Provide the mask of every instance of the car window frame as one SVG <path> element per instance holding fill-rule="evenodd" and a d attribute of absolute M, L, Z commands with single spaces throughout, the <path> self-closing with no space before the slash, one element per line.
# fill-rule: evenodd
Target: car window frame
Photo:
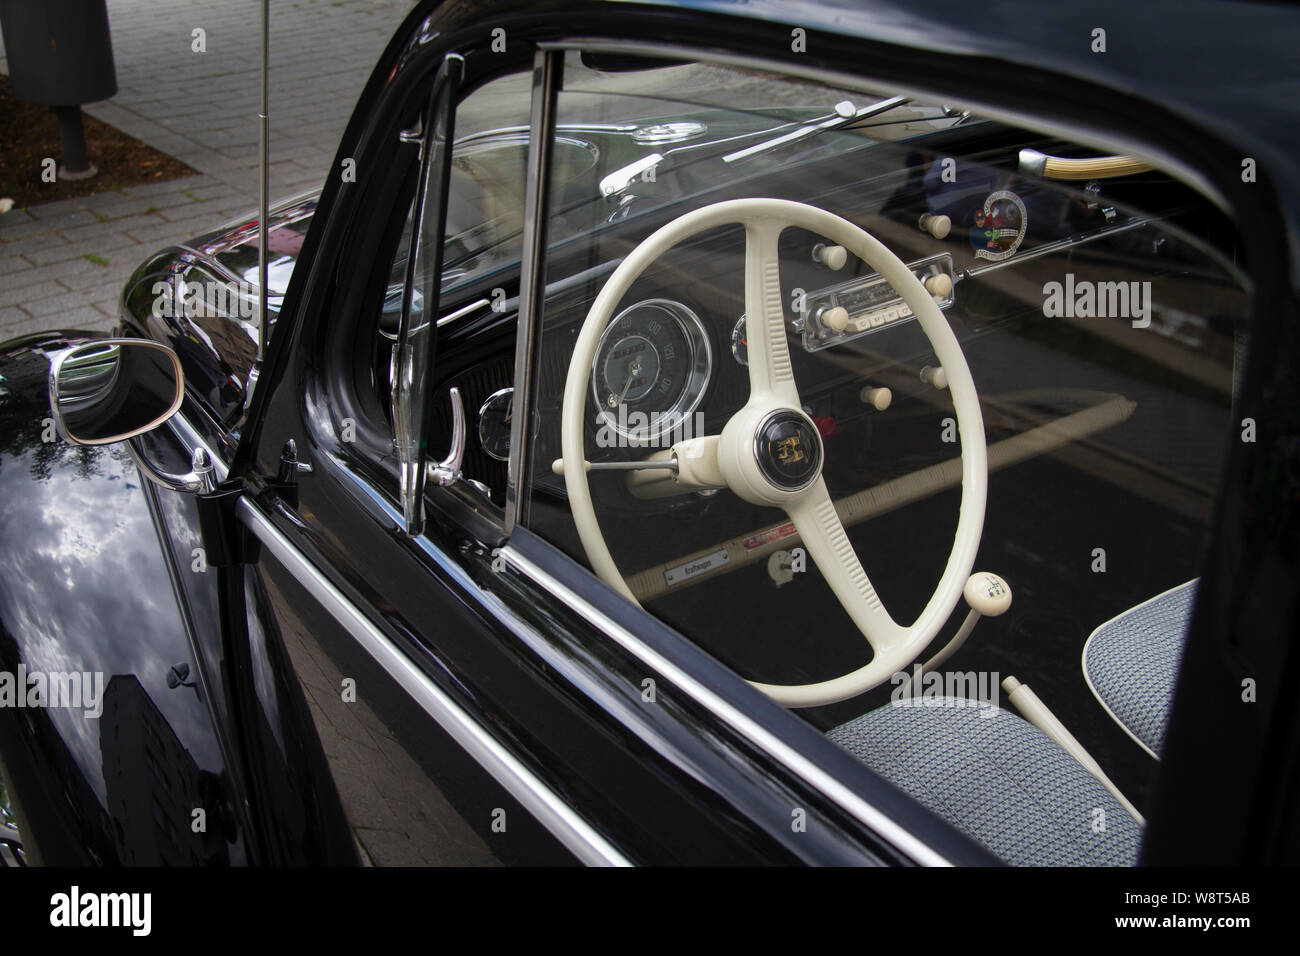
<path fill-rule="evenodd" d="M 1161 170 L 1186 185 L 1239 222 L 1241 207 L 1204 167 L 1204 153 L 1178 154 L 1166 145 L 1170 138 L 1145 130 L 1141 133 L 1118 133 L 1072 115 L 1052 116 L 1026 105 L 1023 97 L 1007 96 L 1004 101 L 984 90 L 955 97 L 919 74 L 908 80 L 847 72 L 789 58 L 697 48 L 681 42 L 586 36 L 570 32 L 559 39 L 537 42 L 538 64 L 558 55 L 551 84 L 539 68 L 533 102 L 543 97 L 550 123 L 533 123 L 531 144 L 546 143 L 554 132 L 555 96 L 565 53 L 595 52 L 667 60 L 700 62 L 770 71 L 786 77 L 866 92 L 889 90 L 897 94 L 938 100 L 1026 130 L 1059 137 L 1112 154 L 1137 154 L 1154 162 Z M 540 361 L 540 312 L 546 264 L 545 217 L 536 216 L 537 208 L 545 209 L 546 190 L 542 188 L 525 210 L 525 223 L 532 214 L 535 256 L 529 256 L 526 244 L 523 268 L 531 271 L 531 297 L 527 313 L 521 307 L 516 352 L 516 398 L 529 395 L 534 384 L 530 374 Z M 543 464 L 530 462 L 523 427 L 531 418 L 531 407 L 516 408 L 505 519 L 508 555 L 510 533 L 521 523 L 527 531 L 528 468 Z M 1208 579 L 1222 564 L 1211 555 L 1202 578 L 1207 582 L 1198 591 L 1188 643 L 1205 627 L 1207 604 L 1223 615 L 1222 603 L 1238 584 L 1232 580 Z M 1280 259 L 1269 265 L 1253 260 L 1246 275 L 1250 299 L 1248 332 L 1254 343 L 1263 318 L 1260 292 L 1266 275 L 1280 265 Z M 1171 733 L 1184 723 L 1191 725 L 1190 682 L 1185 668 L 1179 675 Z M 1223 510 L 1224 477 L 1215 492 L 1218 501 L 1208 522 L 1206 548 L 1223 541 L 1224 525 L 1234 520 Z M 1167 765 L 1161 767 L 1162 779 L 1201 780 L 1192 768 L 1178 765 L 1172 773 Z M 1242 392 L 1259 383 L 1260 359 L 1256 353 L 1242 379 Z M 627 613 L 645 615 L 589 572 L 597 593 L 607 590 L 625 604 Z M 1162 782 L 1159 807 L 1177 803 Z M 1161 843 L 1169 847 L 1178 843 L 1165 828 L 1160 828 Z M 1140 860 L 1149 863 L 1146 838 L 1153 828 L 1148 825 Z M 588 610 L 593 606 L 584 598 L 576 602 Z M 1185 120 L 1184 126 L 1199 128 L 1194 120 Z M 1148 824 L 1160 822 L 1152 815 Z"/>

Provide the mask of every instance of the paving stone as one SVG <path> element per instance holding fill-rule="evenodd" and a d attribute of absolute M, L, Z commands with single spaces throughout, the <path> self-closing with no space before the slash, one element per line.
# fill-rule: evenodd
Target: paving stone
<path fill-rule="evenodd" d="M 9 279 L 0 288 L 0 306 L 14 306 L 66 290 L 59 286 L 53 277 L 48 277 L 36 270 L 30 270 L 17 280 Z"/>
<path fill-rule="evenodd" d="M 40 271 L 41 274 L 48 274 L 69 291 L 85 291 L 106 288 L 113 290 L 118 289 L 135 266 L 135 264 L 103 267 L 84 259 L 79 259 L 56 264 Z"/>
<path fill-rule="evenodd" d="M 178 235 L 177 223 L 156 217 L 150 216 L 151 224 L 131 227 L 125 230 L 126 234 L 143 245 L 151 247 L 159 247 L 187 239 L 189 235 Z M 186 229 L 196 231 L 189 220 L 182 220 L 186 225 Z"/>
<path fill-rule="evenodd" d="M 14 276 L 34 267 L 20 256 L 5 256 L 0 252 L 0 276 Z"/>
<path fill-rule="evenodd" d="M 29 256 L 33 253 L 52 248 L 68 245 L 68 241 L 55 231 L 47 231 L 12 241 L 0 242 L 0 256 L 8 257 L 15 256 Z"/>
<path fill-rule="evenodd" d="M 155 215 L 141 213 L 136 215 L 110 219 L 103 223 L 92 220 L 91 225 L 83 225 L 73 228 L 63 228 L 58 231 L 67 241 L 79 245 L 92 244 L 105 233 L 104 226 L 108 225 L 117 233 L 129 234 L 136 230 L 158 225 L 165 221 Z"/>
<path fill-rule="evenodd" d="M 24 257 L 34 265 L 43 266 L 94 256 L 109 262 L 129 260 L 132 255 L 140 255 L 148 253 L 136 240 L 120 232 L 105 232 L 75 243 L 64 241 L 57 245 L 23 253 Z"/>
<path fill-rule="evenodd" d="M 0 225 L 0 242 L 11 242 L 27 237 L 49 232 L 60 227 L 35 219 L 29 219 L 21 223 L 17 221 L 12 225 L 5 223 Z M 83 217 L 72 222 L 78 224 L 83 221 L 92 223 L 96 221 L 94 217 L 89 211 L 81 210 Z"/>
<path fill-rule="evenodd" d="M 36 318 L 47 316 L 57 317 L 59 326 L 65 325 L 70 321 L 77 321 L 74 317 L 84 314 L 85 310 L 93 310 L 93 302 L 83 293 L 66 293 L 26 303 L 22 308 Z"/>
<path fill-rule="evenodd" d="M 0 308 L 0 336 L 7 339 L 54 328 L 55 324 L 50 322 L 48 318 L 34 318 L 28 315 L 20 309 L 13 307 Z"/>
<path fill-rule="evenodd" d="M 27 207 L 25 211 L 35 220 L 52 224 L 67 216 L 85 208 L 86 200 L 91 197 L 79 197 L 66 200 Z M 115 191 L 99 195 L 110 196 L 121 195 Z M 55 224 L 49 228 L 58 228 Z"/>

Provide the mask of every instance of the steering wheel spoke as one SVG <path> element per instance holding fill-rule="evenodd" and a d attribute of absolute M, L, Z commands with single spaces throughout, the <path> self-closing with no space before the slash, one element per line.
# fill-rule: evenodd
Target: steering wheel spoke
<path fill-rule="evenodd" d="M 844 608 L 878 656 L 906 642 L 908 631 L 897 624 L 884 607 L 845 531 L 823 479 L 819 478 L 805 493 L 785 507 L 813 561 Z"/>
<path fill-rule="evenodd" d="M 745 283 L 746 334 L 748 345 L 751 400 L 798 408 L 801 403 L 794 379 L 787 339 L 779 269 L 778 240 L 784 224 L 777 220 L 758 218 L 744 221 L 746 233 Z"/>

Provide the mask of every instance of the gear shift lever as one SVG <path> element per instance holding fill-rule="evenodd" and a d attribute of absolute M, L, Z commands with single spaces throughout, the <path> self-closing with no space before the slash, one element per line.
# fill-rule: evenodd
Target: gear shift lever
<path fill-rule="evenodd" d="M 924 664 L 915 667 L 909 681 L 902 686 L 902 696 L 910 695 L 912 685 L 919 681 L 923 673 L 940 665 L 961 647 L 969 636 L 980 618 L 1000 616 L 1010 607 L 1012 598 L 1010 586 L 999 576 L 991 572 L 975 572 L 968 579 L 963 591 L 963 596 L 971 610 L 952 639 L 938 652 Z"/>

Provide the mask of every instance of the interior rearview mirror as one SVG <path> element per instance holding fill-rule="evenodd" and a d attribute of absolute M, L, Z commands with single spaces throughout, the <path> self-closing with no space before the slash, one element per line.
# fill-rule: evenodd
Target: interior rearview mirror
<path fill-rule="evenodd" d="M 183 375 L 177 354 L 169 347 L 157 342 L 136 338 L 112 338 L 84 343 L 61 354 L 51 366 L 49 383 L 51 412 L 60 434 L 75 444 L 94 445 L 116 443 L 149 431 L 168 420 L 178 409 L 183 399 Z"/>

